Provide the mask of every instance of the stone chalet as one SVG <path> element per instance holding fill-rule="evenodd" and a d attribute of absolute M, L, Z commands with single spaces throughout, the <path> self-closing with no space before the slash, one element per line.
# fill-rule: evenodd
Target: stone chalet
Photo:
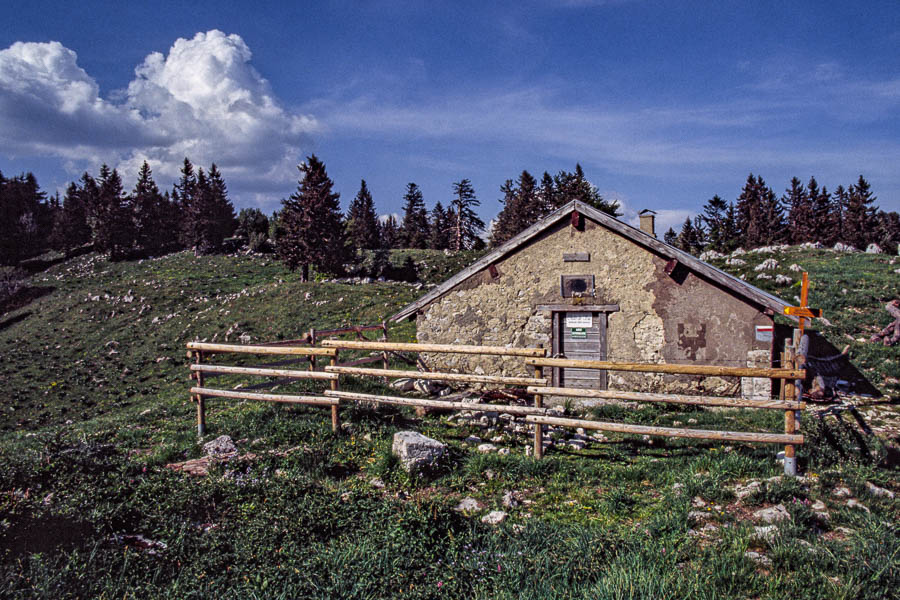
<path fill-rule="evenodd" d="M 652 211 L 642 211 L 640 230 L 575 200 L 553 212 L 391 317 L 395 321 L 416 317 L 418 342 L 549 348 L 550 355 L 570 358 L 658 363 L 691 363 L 730 366 L 771 366 L 786 336 L 774 330 L 773 315 L 783 313 L 786 302 L 656 239 Z M 552 376 L 555 385 L 647 391 L 702 392 L 760 398 L 772 393 L 769 379 L 745 380 L 583 370 L 548 368 L 545 376 Z M 530 370 L 517 358 L 430 354 L 425 362 L 439 370 L 530 376 Z"/>

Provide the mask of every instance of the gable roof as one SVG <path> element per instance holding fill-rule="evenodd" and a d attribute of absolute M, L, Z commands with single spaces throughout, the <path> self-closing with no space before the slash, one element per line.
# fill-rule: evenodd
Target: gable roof
<path fill-rule="evenodd" d="M 784 308 L 789 305 L 784 301 L 685 252 L 661 241 L 641 230 L 625 223 L 580 201 L 571 201 L 535 223 L 427 293 L 392 316 L 389 320 L 398 321 L 413 315 L 451 290 L 457 285 L 515 251 L 552 226 L 576 212 L 618 233 L 636 243 L 671 259 L 675 259 L 693 272 L 711 280 L 745 299 L 770 309 L 777 314 L 783 314 Z"/>

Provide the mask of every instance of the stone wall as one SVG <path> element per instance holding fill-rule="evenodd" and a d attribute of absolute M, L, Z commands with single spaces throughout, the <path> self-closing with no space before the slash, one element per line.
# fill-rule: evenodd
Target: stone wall
<path fill-rule="evenodd" d="M 583 231 L 572 227 L 566 219 L 496 263 L 496 278 L 486 269 L 474 275 L 423 309 L 417 318 L 417 335 L 419 343 L 448 343 L 551 348 L 551 314 L 534 308 L 539 304 L 564 304 L 572 302 L 560 296 L 560 275 L 594 275 L 595 285 L 593 304 L 617 304 L 620 310 L 609 314 L 606 351 L 610 360 L 650 362 L 693 362 L 737 366 L 746 364 L 751 350 L 770 350 L 770 345 L 754 340 L 754 325 L 773 322 L 758 307 L 749 305 L 729 292 L 688 272 L 675 280 L 664 272 L 667 259 L 589 220 L 585 219 Z M 609 388 L 651 391 L 701 389 L 722 393 L 734 383 L 717 378 L 699 379 L 646 374 L 609 373 Z M 463 372 L 531 375 L 520 359 L 461 355 L 432 355 L 423 357 L 430 366 Z M 563 262 L 563 253 L 589 252 L 590 262 Z"/>

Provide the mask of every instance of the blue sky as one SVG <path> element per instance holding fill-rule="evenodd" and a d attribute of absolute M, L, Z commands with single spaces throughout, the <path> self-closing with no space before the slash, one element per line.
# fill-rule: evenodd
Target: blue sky
<path fill-rule="evenodd" d="M 866 175 L 884 210 L 900 210 L 900 2 L 679 2 L 523 0 L 515 3 L 469 2 L 120 3 L 6 2 L 9 19 L 0 33 L 0 170 L 8 175 L 31 169 L 45 189 L 53 190 L 104 162 L 117 167 L 130 183 L 141 161 L 148 158 L 161 187 L 170 188 L 185 154 L 199 165 L 219 164 L 236 205 L 272 209 L 296 187 L 296 164 L 312 151 L 324 160 L 346 207 L 365 177 L 380 213 L 400 212 L 405 184 L 415 180 L 424 191 L 427 206 L 450 200 L 453 181 L 472 179 L 486 222 L 500 210 L 499 186 L 526 168 L 536 176 L 581 165 L 603 195 L 621 200 L 629 220 L 642 207 L 659 210 L 663 226 L 679 223 L 715 193 L 734 200 L 749 172 L 760 174 L 780 194 L 794 175 L 806 180 L 813 175 L 830 189 Z"/>

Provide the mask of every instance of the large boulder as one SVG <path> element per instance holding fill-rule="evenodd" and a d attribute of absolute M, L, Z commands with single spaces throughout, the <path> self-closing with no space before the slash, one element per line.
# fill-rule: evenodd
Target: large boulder
<path fill-rule="evenodd" d="M 405 470 L 411 472 L 434 465 L 447 451 L 447 445 L 414 431 L 403 431 L 395 434 L 393 439 L 392 450 L 393 454 L 397 456 Z"/>

